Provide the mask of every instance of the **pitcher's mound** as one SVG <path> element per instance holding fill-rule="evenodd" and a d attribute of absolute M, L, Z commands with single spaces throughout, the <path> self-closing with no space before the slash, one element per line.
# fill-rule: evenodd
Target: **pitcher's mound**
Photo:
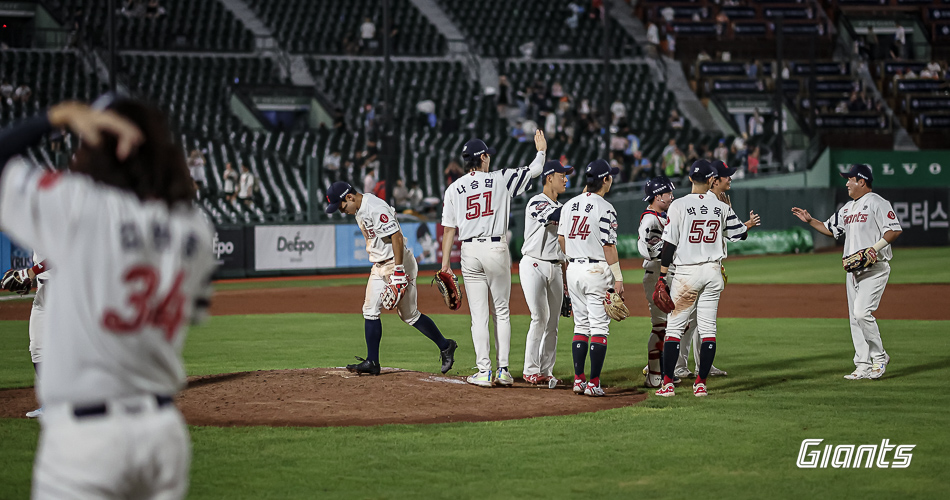
<path fill-rule="evenodd" d="M 646 394 L 633 389 L 605 389 L 608 396 L 596 398 L 575 395 L 571 390 L 570 381 L 563 382 L 553 389 L 530 385 L 517 378 L 514 387 L 481 388 L 464 383 L 464 378 L 385 368 L 380 376 L 355 375 L 342 368 L 316 368 L 314 369 L 261 371 L 190 377 L 187 389 L 180 394 L 176 402 L 190 425 L 223 426 L 362 426 L 388 424 L 415 424 L 505 420 L 584 413 L 633 405 L 646 398 Z M 0 417 L 20 417 L 36 407 L 32 389 L 0 390 Z"/>

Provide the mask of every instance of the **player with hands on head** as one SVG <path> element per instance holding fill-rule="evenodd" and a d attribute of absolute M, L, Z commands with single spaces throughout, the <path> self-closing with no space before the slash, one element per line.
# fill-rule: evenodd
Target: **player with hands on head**
<path fill-rule="evenodd" d="M 467 383 L 487 388 L 493 385 L 510 386 L 514 383 L 509 370 L 510 338 L 511 332 L 509 305 L 511 285 L 511 256 L 506 242 L 511 198 L 525 192 L 533 179 L 542 174 L 547 146 L 542 130 L 535 133 L 536 158 L 527 166 L 490 172 L 490 166 L 495 150 L 478 139 L 469 140 L 462 148 L 462 159 L 468 172 L 446 188 L 443 204 L 442 225 L 444 229 L 442 247 L 443 252 L 441 273 L 451 273 L 451 251 L 456 233 L 461 241 L 461 268 L 472 321 L 472 333 L 478 372 L 467 378 Z M 494 317 L 498 372 L 493 376 L 490 354 L 491 342 L 489 316 Z"/>
<path fill-rule="evenodd" d="M 792 213 L 820 233 L 835 238 L 845 237 L 842 265 L 847 273 L 846 284 L 851 334 L 855 352 L 854 358 L 855 370 L 843 378 L 851 380 L 880 378 L 884 373 L 890 359 L 884 348 L 878 324 L 873 314 L 879 306 L 890 272 L 889 261 L 894 257 L 891 245 L 903 232 L 900 223 L 890 203 L 872 190 L 873 174 L 870 166 L 865 164 L 853 164 L 848 172 L 840 174 L 848 179 L 846 185 L 851 202 L 846 203 L 825 222 L 813 218 L 806 209 L 792 207 Z"/>
<path fill-rule="evenodd" d="M 702 397 L 707 395 L 706 381 L 715 358 L 718 303 L 724 284 L 720 263 L 725 255 L 724 238 L 736 237 L 748 229 L 742 224 L 729 225 L 730 209 L 709 192 L 718 171 L 706 160 L 697 160 L 690 168 L 689 177 L 692 184 L 691 193 L 672 202 L 668 211 L 669 223 L 665 226 L 663 234 L 664 245 L 661 254 L 660 275 L 653 295 L 654 303 L 662 310 L 669 313 L 663 355 L 663 386 L 655 392 L 658 396 L 669 397 L 674 396 L 674 382 L 676 362 L 679 357 L 680 341 L 691 318 L 695 313 L 698 332 L 702 340 L 700 348 L 700 361 L 693 387 L 694 396 Z M 675 272 L 668 287 L 666 280 L 671 265 L 675 265 Z"/>
<path fill-rule="evenodd" d="M 605 360 L 609 330 L 610 318 L 605 307 L 605 300 L 611 292 L 619 294 L 622 302 L 624 289 L 617 248 L 617 215 L 613 205 L 604 199 L 619 171 L 601 158 L 590 163 L 586 169 L 586 187 L 585 192 L 567 201 L 562 209 L 558 232 L 559 243 L 569 262 L 566 276 L 573 307 L 575 327 L 572 343 L 572 355 L 575 374 L 573 388 L 574 393 L 597 397 L 605 395 L 600 383 L 600 376 Z M 586 380 L 585 367 L 589 348 L 590 354 L 590 379 Z"/>
<path fill-rule="evenodd" d="M 366 248 L 372 267 L 366 290 L 363 307 L 364 332 L 367 349 L 367 358 L 358 358 L 359 363 L 347 365 L 347 370 L 359 374 L 380 375 L 379 353 L 382 334 L 381 307 L 389 310 L 396 309 L 400 318 L 407 324 L 414 327 L 439 347 L 442 373 L 448 372 L 454 364 L 454 354 L 458 344 L 454 340 L 445 338 L 431 318 L 419 312 L 417 306 L 417 263 L 411 251 L 407 246 L 393 207 L 371 193 L 359 194 L 349 183 L 338 181 L 331 185 L 326 194 L 326 213 L 331 214 L 339 211 L 345 214 L 354 215 L 366 242 Z"/>
<path fill-rule="evenodd" d="M 199 322 L 206 314 L 211 298 L 211 276 L 216 262 L 212 253 L 213 230 L 206 216 L 194 204 L 195 192 L 182 149 L 163 114 L 152 105 L 108 95 L 90 107 L 79 103 L 61 103 L 0 133 L 0 226 L 12 239 L 56 263 L 56 284 L 49 288 L 42 367 L 37 382 L 38 399 L 44 409 L 33 476 L 32 499 L 89 498 L 182 498 L 187 494 L 191 452 L 187 427 L 172 398 L 186 383 L 182 353 L 188 322 Z M 22 159 L 8 160 L 40 142 L 44 135 L 65 127 L 82 137 L 68 172 L 45 172 Z"/>
<path fill-rule="evenodd" d="M 649 202 L 647 209 L 641 214 L 638 232 L 638 252 L 644 256 L 643 266 L 644 270 L 643 287 L 651 317 L 652 329 L 648 341 L 648 363 L 645 373 L 645 387 L 658 388 L 662 386 L 662 353 L 667 323 L 667 313 L 661 310 L 653 301 L 653 294 L 660 272 L 660 254 L 663 246 L 662 233 L 669 220 L 666 212 L 674 198 L 673 192 L 674 188 L 672 181 L 663 175 L 648 180 L 644 187 L 645 191 L 644 201 Z"/>
<path fill-rule="evenodd" d="M 524 241 L 519 271 L 521 286 L 531 314 L 531 321 L 527 335 L 523 379 L 530 384 L 558 384 L 552 375 L 556 358 L 558 323 L 564 302 L 569 302 L 563 277 L 566 270 L 566 262 L 558 244 L 557 230 L 562 208 L 558 198 L 566 189 L 567 176 L 573 173 L 573 168 L 562 166 L 558 160 L 547 160 L 544 165 L 542 175 L 543 191 L 530 199 L 526 207 Z"/>

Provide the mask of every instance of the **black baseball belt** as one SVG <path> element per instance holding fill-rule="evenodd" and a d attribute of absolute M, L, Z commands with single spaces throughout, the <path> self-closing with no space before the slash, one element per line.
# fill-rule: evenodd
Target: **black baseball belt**
<path fill-rule="evenodd" d="M 568 260 L 571 262 L 580 263 L 595 263 L 606 262 L 604 261 L 599 260 L 595 259 L 579 258 L 576 259 L 572 258 Z"/>
<path fill-rule="evenodd" d="M 463 243 L 476 242 L 501 242 L 503 238 L 499 237 L 477 237 L 473 238 L 462 240 Z"/>
<path fill-rule="evenodd" d="M 105 415 L 108 413 L 108 406 L 105 402 L 101 403 L 79 406 L 75 406 L 73 409 L 73 413 L 76 418 L 81 418 Z M 156 403 L 159 408 L 166 406 L 172 403 L 174 399 L 170 396 L 154 395 Z"/>

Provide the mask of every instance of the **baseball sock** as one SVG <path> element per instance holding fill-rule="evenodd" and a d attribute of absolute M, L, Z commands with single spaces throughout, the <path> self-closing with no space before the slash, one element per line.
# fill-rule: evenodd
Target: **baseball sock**
<path fill-rule="evenodd" d="M 662 373 L 662 360 L 663 340 L 661 336 L 664 332 L 659 330 L 659 333 L 655 327 L 648 340 L 648 372 Z"/>
<path fill-rule="evenodd" d="M 590 382 L 595 385 L 599 385 L 599 379 L 603 366 L 606 354 L 607 346 L 607 336 L 595 335 L 591 337 L 590 346 L 590 357 L 591 363 Z"/>
<path fill-rule="evenodd" d="M 697 383 L 705 383 L 705 380 L 708 376 L 712 366 L 716 350 L 716 342 L 714 338 L 712 339 L 703 339 L 700 349 L 700 364 L 697 376 L 698 378 Z"/>
<path fill-rule="evenodd" d="M 382 333 L 382 327 L 381 320 L 377 318 L 376 320 L 365 319 L 365 337 L 367 348 L 367 360 L 379 363 L 379 351 Z"/>
<path fill-rule="evenodd" d="M 680 343 L 679 339 L 672 339 L 666 341 L 663 348 L 663 371 L 664 377 L 663 384 L 672 383 L 674 379 L 674 374 L 676 363 L 680 353 Z"/>
<path fill-rule="evenodd" d="M 440 350 L 443 350 L 447 348 L 449 344 L 447 340 L 440 331 L 435 323 L 427 316 L 422 313 L 413 326 L 429 339 L 435 343 L 436 343 Z"/>
<path fill-rule="evenodd" d="M 575 376 L 580 376 L 584 375 L 588 346 L 588 336 L 580 334 L 575 334 L 572 343 L 572 352 Z"/>

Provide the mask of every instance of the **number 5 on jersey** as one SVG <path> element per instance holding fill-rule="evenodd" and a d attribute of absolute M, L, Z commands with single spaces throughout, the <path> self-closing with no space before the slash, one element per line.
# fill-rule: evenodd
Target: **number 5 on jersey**
<path fill-rule="evenodd" d="M 471 195 L 466 198 L 466 219 L 471 220 L 494 215 L 494 212 L 491 207 L 492 193 L 491 191 L 479 194 Z M 484 198 L 484 209 L 480 203 L 480 198 Z"/>
<path fill-rule="evenodd" d="M 690 228 L 688 240 L 691 243 L 698 243 L 702 242 L 709 243 L 715 243 L 717 237 L 717 233 L 721 224 L 719 220 L 694 220 Z"/>

